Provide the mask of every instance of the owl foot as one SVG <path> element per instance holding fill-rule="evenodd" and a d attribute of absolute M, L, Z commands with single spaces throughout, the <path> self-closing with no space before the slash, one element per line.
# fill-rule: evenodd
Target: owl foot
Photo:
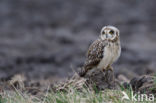
<path fill-rule="evenodd" d="M 107 70 L 109 70 L 113 71 L 113 67 L 109 65 L 107 68 Z"/>

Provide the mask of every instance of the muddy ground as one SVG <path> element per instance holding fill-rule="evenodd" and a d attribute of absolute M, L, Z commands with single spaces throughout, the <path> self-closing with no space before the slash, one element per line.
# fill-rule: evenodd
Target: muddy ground
<path fill-rule="evenodd" d="M 63 0 L 1 0 L 0 3 L 0 78 L 5 78 L 17 74 L 23 74 L 27 77 L 31 79 L 46 79 L 50 78 L 54 79 L 59 78 L 66 77 L 72 74 L 78 68 L 82 66 L 85 59 L 85 55 L 89 45 L 98 37 L 101 28 L 105 25 L 113 25 L 118 27 L 121 35 L 122 53 L 120 58 L 114 66 L 116 76 L 123 75 L 130 79 L 136 76 L 150 73 L 154 73 L 156 69 L 156 15 L 154 10 L 156 9 L 156 0 L 147 1 L 149 0 L 123 0 Z"/>

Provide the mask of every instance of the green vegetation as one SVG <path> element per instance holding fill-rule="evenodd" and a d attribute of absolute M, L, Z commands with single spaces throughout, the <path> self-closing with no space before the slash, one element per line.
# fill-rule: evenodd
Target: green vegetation
<path fill-rule="evenodd" d="M 124 91 L 130 98 L 132 90 L 130 89 L 125 89 L 121 88 L 121 90 L 113 90 L 97 91 L 90 90 L 86 88 L 85 88 L 80 91 L 81 90 L 77 90 L 71 87 L 68 91 L 64 92 L 59 92 L 53 93 L 55 92 L 49 92 L 45 93 L 43 97 L 34 96 L 26 93 L 22 93 L 19 91 L 18 90 L 14 91 L 6 91 L 2 93 L 0 99 L 0 103 L 137 103 L 139 102 L 134 102 L 130 100 L 125 100 L 123 101 L 121 100 L 123 96 L 122 91 Z M 145 102 L 143 103 L 147 103 L 149 102 Z M 139 103 L 141 103 L 140 101 Z M 150 101 L 149 103 L 151 103 Z"/>

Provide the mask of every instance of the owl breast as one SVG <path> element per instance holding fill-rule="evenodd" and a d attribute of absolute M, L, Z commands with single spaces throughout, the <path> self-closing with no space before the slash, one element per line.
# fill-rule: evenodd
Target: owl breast
<path fill-rule="evenodd" d="M 108 45 L 105 46 L 103 52 L 104 50 L 103 55 L 103 57 L 99 64 L 98 65 L 99 70 L 100 69 L 104 69 L 109 65 L 111 65 L 119 58 L 121 51 L 120 43 L 113 42 L 115 43 L 109 42 Z"/>

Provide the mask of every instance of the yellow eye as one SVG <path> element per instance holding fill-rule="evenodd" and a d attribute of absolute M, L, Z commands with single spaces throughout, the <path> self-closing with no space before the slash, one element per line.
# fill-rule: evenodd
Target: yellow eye
<path fill-rule="evenodd" d="M 114 34 L 114 31 L 112 30 L 109 31 L 110 34 Z"/>
<path fill-rule="evenodd" d="M 105 34 L 105 31 L 102 31 L 102 34 Z"/>

